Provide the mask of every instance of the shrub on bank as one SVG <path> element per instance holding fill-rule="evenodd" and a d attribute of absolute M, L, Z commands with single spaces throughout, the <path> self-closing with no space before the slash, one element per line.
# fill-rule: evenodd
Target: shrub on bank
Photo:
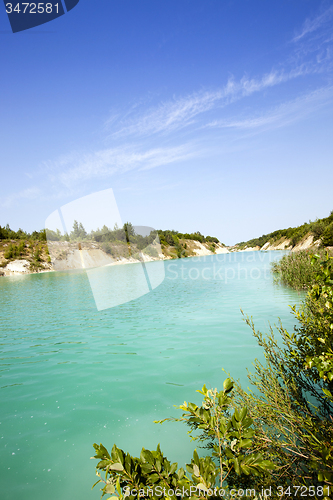
<path fill-rule="evenodd" d="M 322 244 L 326 246 L 333 246 L 333 222 L 331 222 L 326 228 L 322 236 Z"/>
<path fill-rule="evenodd" d="M 272 263 L 272 270 L 275 275 L 275 279 L 276 281 L 292 287 L 298 290 L 305 290 L 311 287 L 315 283 L 315 279 L 320 269 L 320 264 L 317 260 L 312 266 L 311 264 L 308 250 L 303 250 L 298 252 L 293 252 L 283 256 L 281 260 Z M 318 253 L 323 260 L 325 257 L 325 251 L 321 249 Z"/>

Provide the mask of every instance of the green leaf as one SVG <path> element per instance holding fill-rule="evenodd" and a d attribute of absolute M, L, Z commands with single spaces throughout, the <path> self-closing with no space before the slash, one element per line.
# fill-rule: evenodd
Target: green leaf
<path fill-rule="evenodd" d="M 124 469 L 123 465 L 120 463 L 115 463 L 110 466 L 110 470 L 117 471 L 123 471 Z"/>
<path fill-rule="evenodd" d="M 252 445 L 252 440 L 250 439 L 244 439 L 239 442 L 239 446 L 242 448 L 250 448 Z"/>
<path fill-rule="evenodd" d="M 179 480 L 180 480 L 184 477 L 185 473 L 184 469 L 182 468 L 181 467 L 178 471 L 177 475 L 178 475 Z"/>
<path fill-rule="evenodd" d="M 243 433 L 243 439 L 248 439 L 252 438 L 255 434 L 255 433 L 254 429 L 248 429 L 247 431 Z"/>
<path fill-rule="evenodd" d="M 92 489 L 99 483 L 103 481 L 100 479 L 97 481 L 96 481 L 92 487 Z"/>
<path fill-rule="evenodd" d="M 107 493 L 111 493 L 111 494 L 115 492 L 115 488 L 114 485 L 110 484 L 107 484 L 104 491 Z"/>
<path fill-rule="evenodd" d="M 233 388 L 234 383 L 233 382 L 230 378 L 227 378 L 224 382 L 223 384 L 224 390 L 226 393 L 230 392 Z"/>
<path fill-rule="evenodd" d="M 160 477 L 158 474 L 154 473 L 154 474 L 149 475 L 149 482 L 152 483 L 157 483 L 155 482 L 159 481 Z"/>
<path fill-rule="evenodd" d="M 101 444 L 100 445 L 100 450 L 103 454 L 103 456 L 105 456 L 109 459 L 111 458 L 110 455 L 105 447 Z"/>
<path fill-rule="evenodd" d="M 199 467 L 195 464 L 193 466 L 193 474 L 197 477 L 201 476 L 200 475 L 200 471 Z"/>
<path fill-rule="evenodd" d="M 178 465 L 177 463 L 173 463 L 172 465 L 171 463 L 170 472 L 169 470 L 170 475 L 174 473 L 176 470 Z"/>
<path fill-rule="evenodd" d="M 240 468 L 239 463 L 237 458 L 235 458 L 233 459 L 235 471 L 239 476 L 240 472 Z"/>
<path fill-rule="evenodd" d="M 116 484 L 116 488 L 119 495 L 119 497 L 122 493 L 121 490 L 120 481 L 120 477 L 118 476 Z"/>
<path fill-rule="evenodd" d="M 154 464 L 154 458 L 151 452 L 152 451 L 147 450 L 143 448 L 141 454 L 144 460 L 145 461 L 152 465 Z"/>
<path fill-rule="evenodd" d="M 193 453 L 193 458 L 194 462 L 198 467 L 200 464 L 199 457 L 197 453 L 196 448 Z"/>
<path fill-rule="evenodd" d="M 327 396 L 331 398 L 333 397 L 331 393 L 328 389 L 324 388 L 322 388 L 322 390 L 326 396 Z"/>
<path fill-rule="evenodd" d="M 246 408 L 248 407 L 244 407 L 244 409 L 243 407 L 240 413 L 240 420 L 243 421 L 247 414 L 248 409 Z"/>
<path fill-rule="evenodd" d="M 111 465 L 111 460 L 104 460 L 100 461 L 97 465 L 97 468 L 102 469 L 109 465 L 110 463 Z"/>

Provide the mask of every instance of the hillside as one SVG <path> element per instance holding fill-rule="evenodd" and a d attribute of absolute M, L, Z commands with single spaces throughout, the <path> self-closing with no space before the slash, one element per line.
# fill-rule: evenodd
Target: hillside
<path fill-rule="evenodd" d="M 290 227 L 286 229 L 280 229 L 268 234 L 243 242 L 238 243 L 230 249 L 234 251 L 247 250 L 275 250 L 286 249 L 294 251 L 305 249 L 314 246 L 314 247 L 333 246 L 333 210 L 328 217 L 309 222 L 297 227 Z"/>
<path fill-rule="evenodd" d="M 59 231 L 46 230 L 36 231 L 31 234 L 25 232 L 21 229 L 15 233 L 8 225 L 0 228 L 0 276 L 59 270 L 68 270 L 146 261 L 173 259 L 215 254 L 228 252 L 227 248 L 215 237 L 205 236 L 199 232 L 183 234 L 173 230 L 166 230 L 152 231 L 147 235 L 137 233 L 131 223 L 124 224 L 123 228 L 116 227 L 112 230 L 104 226 L 101 230 L 93 231 L 88 234 L 81 223 L 74 221 L 73 231 L 69 234 L 61 235 Z"/>

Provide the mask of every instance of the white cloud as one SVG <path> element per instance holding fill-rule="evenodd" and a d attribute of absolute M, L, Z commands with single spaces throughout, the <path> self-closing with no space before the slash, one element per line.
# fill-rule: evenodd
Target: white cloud
<path fill-rule="evenodd" d="M 39 198 L 41 194 L 41 192 L 40 188 L 36 187 L 32 187 L 25 189 L 16 193 L 9 195 L 3 199 L 1 204 L 2 206 L 7 208 L 13 205 L 13 203 L 21 199 L 25 199 L 32 200 Z"/>
<path fill-rule="evenodd" d="M 265 74 L 260 78 L 249 78 L 245 76 L 238 82 L 231 77 L 225 86 L 214 91 L 198 92 L 170 101 L 165 102 L 144 112 L 126 120 L 122 120 L 120 127 L 111 134 L 113 139 L 126 138 L 133 136 L 143 137 L 158 134 L 166 135 L 198 123 L 199 117 L 209 112 L 215 111 L 235 101 L 248 96 L 256 92 L 260 92 L 269 87 L 273 87 L 289 80 L 304 75 L 307 71 L 302 65 L 287 72 L 274 70 Z"/>
<path fill-rule="evenodd" d="M 80 182 L 96 178 L 106 178 L 118 173 L 124 173 L 135 169 L 140 170 L 145 170 L 180 161 L 186 160 L 192 157 L 196 154 L 194 148 L 188 144 L 177 146 L 178 147 L 153 148 L 145 150 L 140 150 L 127 146 L 120 148 L 112 148 L 101 150 L 87 154 L 72 154 L 66 157 L 65 156 L 54 162 L 47 162 L 47 166 L 50 171 L 61 172 L 57 175 L 51 174 L 52 181 L 58 180 L 63 185 L 69 188 Z"/>
<path fill-rule="evenodd" d="M 333 5 L 319 15 L 312 19 L 307 19 L 304 23 L 301 32 L 293 38 L 292 42 L 297 42 L 305 37 L 309 34 L 315 32 L 325 24 L 331 21 L 333 14 Z"/>
<path fill-rule="evenodd" d="M 205 127 L 210 128 L 258 129 L 263 127 L 268 128 L 271 126 L 278 127 L 285 126 L 290 123 L 304 118 L 306 116 L 327 105 L 333 101 L 333 86 L 328 86 L 317 90 L 299 97 L 293 100 L 284 103 L 274 108 L 263 114 L 245 118 L 226 120 L 228 119 L 215 120 L 207 124 Z"/>

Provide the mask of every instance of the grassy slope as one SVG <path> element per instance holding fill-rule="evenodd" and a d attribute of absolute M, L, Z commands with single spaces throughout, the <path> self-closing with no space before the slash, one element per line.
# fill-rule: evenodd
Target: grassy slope
<path fill-rule="evenodd" d="M 270 242 L 271 244 L 276 242 L 282 238 L 286 238 L 290 240 L 290 243 L 293 247 L 307 235 L 313 235 L 315 241 L 321 239 L 323 246 L 329 246 L 333 245 L 333 210 L 328 217 L 321 219 L 317 219 L 316 221 L 307 223 L 297 227 L 277 230 L 271 233 L 243 242 L 238 243 L 237 246 L 240 249 L 247 247 L 254 247 L 258 246 L 261 248 L 265 243 Z"/>

